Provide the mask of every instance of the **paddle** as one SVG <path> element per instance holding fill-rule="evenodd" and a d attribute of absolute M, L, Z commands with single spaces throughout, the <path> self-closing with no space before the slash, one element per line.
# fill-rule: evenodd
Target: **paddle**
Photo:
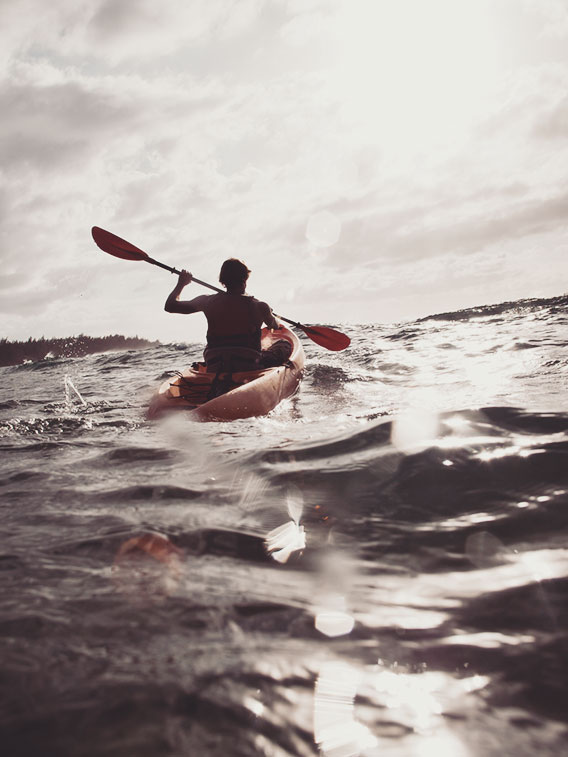
<path fill-rule="evenodd" d="M 142 260 L 162 268 L 176 274 L 180 274 L 180 271 L 150 257 L 147 253 L 125 240 L 95 225 L 92 229 L 92 235 L 95 242 L 100 249 L 116 257 L 126 260 L 138 261 Z M 278 318 L 302 330 L 314 342 L 331 351 L 341 351 L 350 345 L 350 338 L 346 335 L 329 327 L 319 326 L 306 326 L 298 322 L 293 321 L 277 314 L 273 314 Z M 192 277 L 193 282 L 217 292 L 224 293 L 222 289 Z"/>

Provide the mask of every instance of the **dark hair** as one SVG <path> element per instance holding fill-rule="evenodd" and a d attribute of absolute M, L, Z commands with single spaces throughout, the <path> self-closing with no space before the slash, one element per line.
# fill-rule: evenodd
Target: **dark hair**
<path fill-rule="evenodd" d="M 219 281 L 229 289 L 241 285 L 247 281 L 250 271 L 243 262 L 235 258 L 231 258 L 226 260 L 225 260 L 221 267 L 219 277 Z"/>

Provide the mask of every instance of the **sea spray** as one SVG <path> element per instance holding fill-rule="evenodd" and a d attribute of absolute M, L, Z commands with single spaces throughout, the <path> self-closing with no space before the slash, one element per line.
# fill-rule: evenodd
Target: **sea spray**
<path fill-rule="evenodd" d="M 87 403 L 78 390 L 75 386 L 69 374 L 65 374 L 64 380 L 65 396 L 65 402 L 67 407 L 71 410 L 73 403 L 73 398 L 76 397 L 82 405 L 83 407 L 87 407 Z"/>

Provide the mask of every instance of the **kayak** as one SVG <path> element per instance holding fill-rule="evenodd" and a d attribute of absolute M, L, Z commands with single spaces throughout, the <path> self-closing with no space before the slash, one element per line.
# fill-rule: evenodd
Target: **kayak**
<path fill-rule="evenodd" d="M 284 327 L 275 331 L 262 329 L 261 346 L 263 351 L 282 338 L 292 343 L 292 352 L 286 364 L 260 370 L 227 374 L 218 374 L 207 372 L 204 364 L 198 364 L 176 377 L 166 380 L 152 398 L 147 413 L 148 419 L 157 419 L 169 410 L 183 410 L 192 421 L 228 421 L 265 415 L 275 408 L 282 400 L 293 395 L 296 391 L 302 378 L 305 359 L 303 348 L 299 339 L 293 331 Z M 224 393 L 211 399 L 213 384 L 222 385 L 223 381 L 230 388 Z"/>

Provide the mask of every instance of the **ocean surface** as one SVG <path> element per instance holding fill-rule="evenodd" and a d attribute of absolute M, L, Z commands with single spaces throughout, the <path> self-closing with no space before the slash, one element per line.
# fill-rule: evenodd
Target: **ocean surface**
<path fill-rule="evenodd" d="M 201 346 L 176 344 L 69 359 L 53 359 L 0 369 L 0 484 L 2 536 L 0 543 L 0 751 L 3 757 L 148 757 L 289 755 L 439 757 L 568 754 L 568 296 L 474 309 L 396 325 L 334 326 L 350 334 L 353 345 L 343 353 L 330 353 L 304 338 L 308 365 L 299 393 L 266 417 L 227 423 L 194 424 L 180 413 L 161 422 L 146 422 L 143 411 L 160 382 L 201 356 Z"/>

